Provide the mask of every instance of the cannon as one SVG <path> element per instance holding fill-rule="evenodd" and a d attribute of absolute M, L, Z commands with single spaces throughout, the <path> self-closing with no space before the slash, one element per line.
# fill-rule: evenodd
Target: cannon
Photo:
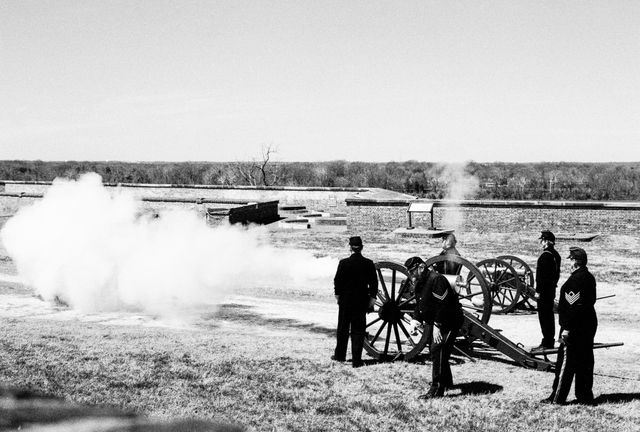
<path fill-rule="evenodd" d="M 535 310 L 536 306 L 531 302 L 536 302 L 538 298 L 538 295 L 535 290 L 533 270 L 531 268 L 525 261 L 518 257 L 511 255 L 503 255 L 496 258 L 509 264 L 515 271 L 518 276 L 520 284 L 519 298 L 512 308 L 505 312 L 505 313 L 515 309 Z"/>
<path fill-rule="evenodd" d="M 520 304 L 527 294 L 525 282 L 520 267 L 515 267 L 517 257 L 500 257 L 483 260 L 477 263 L 476 266 L 481 272 L 487 282 L 492 302 L 492 313 L 497 313 L 501 314 L 510 312 Z"/>
<path fill-rule="evenodd" d="M 456 275 L 444 275 L 458 296 L 463 310 L 464 320 L 457 341 L 469 348 L 474 341 L 479 341 L 504 354 L 524 367 L 542 370 L 552 370 L 555 364 L 546 356 L 558 351 L 553 349 L 533 352 L 510 340 L 488 324 L 492 312 L 503 312 L 517 306 L 521 299 L 528 299 L 527 285 L 532 278 L 531 270 L 524 262 L 516 257 L 506 256 L 481 261 L 476 265 L 459 256 L 446 256 L 438 255 L 425 261 L 426 268 L 434 269 L 438 263 L 445 261 L 453 262 L 460 267 Z M 430 327 L 414 329 L 410 326 L 411 316 L 416 304 L 416 296 L 406 268 L 398 263 L 383 261 L 375 263 L 379 284 L 379 290 L 373 310 L 367 315 L 366 334 L 364 348 L 371 357 L 382 361 L 413 360 L 428 346 Z M 617 342 L 606 344 L 595 344 L 594 349 L 623 345 Z"/>

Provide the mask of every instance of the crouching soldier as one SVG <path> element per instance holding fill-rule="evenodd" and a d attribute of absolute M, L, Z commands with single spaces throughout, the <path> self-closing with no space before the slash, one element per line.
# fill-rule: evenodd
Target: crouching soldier
<path fill-rule="evenodd" d="M 432 383 L 427 393 L 418 398 L 425 399 L 443 396 L 446 388 L 452 387 L 453 383 L 449 360 L 459 330 L 463 322 L 463 315 L 457 294 L 451 287 L 447 279 L 436 271 L 426 269 L 424 261 L 418 257 L 413 257 L 404 262 L 414 286 L 416 295 L 416 308 L 413 314 L 413 319 L 427 324 L 425 331 L 432 329 L 430 345 L 430 350 L 432 361 Z"/>
<path fill-rule="evenodd" d="M 542 403 L 550 403 L 565 404 L 575 374 L 575 395 L 578 403 L 593 404 L 594 400 L 592 389 L 594 364 L 593 343 L 597 328 L 597 318 L 594 306 L 596 298 L 596 280 L 587 268 L 587 254 L 583 249 L 571 246 L 568 258 L 572 266 L 572 272 L 570 276 L 561 288 L 558 304 L 559 322 L 561 328 L 560 335 L 560 346 L 557 358 L 555 375 L 551 395 Z"/>

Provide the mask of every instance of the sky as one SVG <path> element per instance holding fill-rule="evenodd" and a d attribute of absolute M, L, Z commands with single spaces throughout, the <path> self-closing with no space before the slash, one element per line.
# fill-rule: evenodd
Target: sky
<path fill-rule="evenodd" d="M 450 162 L 640 161 L 640 2 L 631 0 L 452 1 L 236 0 L 203 1 L 181 0 L 1 0 L 0 5 L 0 160 L 234 161 L 260 159 L 262 149 L 272 147 L 274 161 L 317 161 L 338 160 L 383 162 L 412 160 Z"/>

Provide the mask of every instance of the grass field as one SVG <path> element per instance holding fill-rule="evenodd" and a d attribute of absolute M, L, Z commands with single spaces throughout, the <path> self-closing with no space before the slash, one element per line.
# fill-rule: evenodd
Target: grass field
<path fill-rule="evenodd" d="M 423 356 L 415 362 L 377 363 L 369 361 L 367 367 L 356 369 L 329 360 L 334 344 L 334 327 L 326 322 L 311 324 L 303 319 L 306 305 L 321 304 L 328 310 L 335 309 L 330 285 L 324 291 L 301 286 L 282 291 L 275 287 L 242 287 L 242 295 L 294 300 L 298 306 L 300 319 L 280 318 L 263 314 L 248 306 L 228 301 L 217 311 L 203 312 L 196 321 L 184 326 L 146 325 L 115 325 L 92 319 L 51 319 L 26 313 L 0 316 L 0 380 L 2 384 L 35 390 L 85 404 L 106 404 L 154 417 L 211 419 L 239 424 L 253 431 L 401 431 L 410 430 L 467 431 L 627 431 L 640 430 L 640 298 L 639 277 L 640 241 L 637 237 L 605 236 L 583 246 L 589 251 L 590 267 L 599 283 L 599 295 L 617 294 L 598 304 L 601 333 L 610 337 L 626 337 L 624 347 L 596 351 L 596 372 L 594 389 L 599 403 L 594 407 L 576 405 L 550 406 L 537 402 L 549 394 L 553 374 L 524 369 L 503 358 L 470 360 L 456 356 L 453 372 L 457 386 L 443 399 L 428 401 L 416 400 L 430 382 L 430 364 Z M 472 261 L 510 253 L 534 264 L 538 251 L 534 232 L 531 237 L 503 233 L 460 235 L 459 250 Z M 402 261 L 412 255 L 433 256 L 438 252 L 438 241 L 421 239 L 399 240 L 388 234 L 361 233 L 366 241 L 365 254 L 375 260 Z M 294 247 L 312 250 L 317 256 L 346 257 L 346 233 L 304 231 L 270 232 L 271 242 L 278 247 Z M 16 283 L 0 282 L 0 295 L 28 297 L 30 290 Z M 15 272 L 4 250 L 0 249 L 0 272 Z M 532 326 L 531 344 L 539 342 L 538 329 Z M 565 256 L 570 244 L 560 244 L 559 251 Z"/>

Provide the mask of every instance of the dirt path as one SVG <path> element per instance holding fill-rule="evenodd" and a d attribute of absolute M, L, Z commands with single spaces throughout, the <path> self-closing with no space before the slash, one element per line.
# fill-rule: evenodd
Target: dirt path
<path fill-rule="evenodd" d="M 26 289 L 4 290 L 5 294 L 0 294 L 0 319 L 29 319 L 88 322 L 109 326 L 127 326 L 160 327 L 199 331 L 203 329 L 191 313 L 188 317 L 160 318 L 147 314 L 127 312 L 84 313 L 62 306 L 43 301 L 33 295 Z M 241 305 L 250 316 L 259 318 L 266 322 L 290 322 L 300 329 L 312 326 L 325 332 L 330 336 L 334 329 L 337 318 L 337 306 L 331 302 L 286 299 L 235 295 L 229 297 L 219 306 L 233 308 Z M 624 325 L 601 318 L 596 342 L 624 342 L 624 346 L 610 349 L 596 351 L 596 360 L 602 368 L 601 373 L 610 372 L 603 366 L 614 362 L 636 375 L 634 379 L 640 379 L 640 372 L 637 367 L 640 362 L 640 334 L 637 323 L 633 325 Z M 539 326 L 536 313 L 526 314 L 492 315 L 489 324 L 495 329 L 500 329 L 503 335 L 525 347 L 536 346 L 540 341 Z M 15 276 L 0 274 L 0 287 L 20 283 Z M 201 316 L 210 316 L 218 308 L 214 305 L 205 305 L 196 312 Z M 260 330 L 269 332 L 269 327 Z"/>

